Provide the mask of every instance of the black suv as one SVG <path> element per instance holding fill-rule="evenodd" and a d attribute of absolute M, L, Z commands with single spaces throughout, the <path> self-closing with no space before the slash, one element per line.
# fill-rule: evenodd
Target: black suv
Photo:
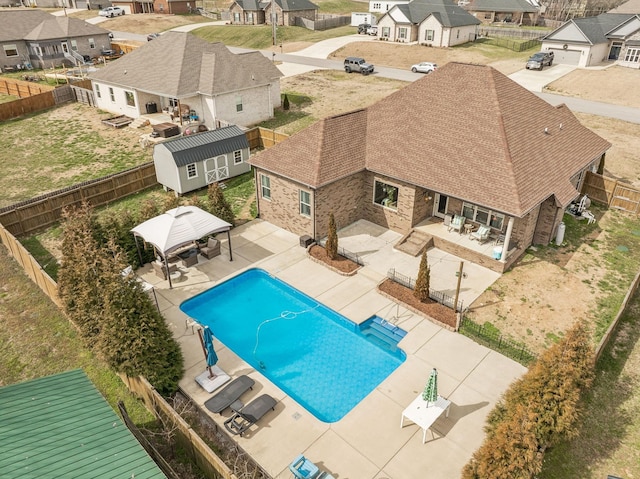
<path fill-rule="evenodd" d="M 554 58 L 554 53 L 551 51 L 541 51 L 531 56 L 527 62 L 526 69 L 535 69 L 542 70 L 544 66 L 552 66 Z"/>
<path fill-rule="evenodd" d="M 366 62 L 363 58 L 355 57 L 347 57 L 344 61 L 344 68 L 346 73 L 359 72 L 364 75 L 367 75 L 374 72 L 374 66 Z"/>

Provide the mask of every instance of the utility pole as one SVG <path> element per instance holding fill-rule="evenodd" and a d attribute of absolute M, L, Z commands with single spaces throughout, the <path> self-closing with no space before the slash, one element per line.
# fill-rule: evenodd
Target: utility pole
<path fill-rule="evenodd" d="M 461 260 L 459 270 L 457 274 L 458 278 L 455 297 L 454 304 L 454 312 L 457 312 L 458 302 L 460 289 L 461 285 L 461 281 L 463 276 L 463 268 L 464 262 L 462 261 Z"/>

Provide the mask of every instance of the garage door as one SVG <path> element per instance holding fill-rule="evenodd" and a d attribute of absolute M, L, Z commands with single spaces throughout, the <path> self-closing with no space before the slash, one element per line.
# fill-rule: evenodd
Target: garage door
<path fill-rule="evenodd" d="M 581 52 L 580 50 L 574 50 L 566 49 L 568 50 L 560 49 L 551 49 L 554 53 L 554 63 L 574 65 L 578 65 L 580 60 Z"/>

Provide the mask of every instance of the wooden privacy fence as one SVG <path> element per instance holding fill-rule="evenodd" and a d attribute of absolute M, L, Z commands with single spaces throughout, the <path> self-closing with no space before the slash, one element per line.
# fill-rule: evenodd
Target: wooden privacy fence
<path fill-rule="evenodd" d="M 4 244 L 10 254 L 14 257 L 16 261 L 35 284 L 59 307 L 61 307 L 60 299 L 58 295 L 57 284 L 42 268 L 37 261 L 16 238 L 0 223 L 0 242 Z"/>
<path fill-rule="evenodd" d="M 21 236 L 47 227 L 59 221 L 63 208 L 74 205 L 79 205 L 86 200 L 94 207 L 98 207 L 156 185 L 157 181 L 153 161 L 149 163 L 98 179 L 85 182 L 0 209 L 0 223 L 15 236 Z"/>
<path fill-rule="evenodd" d="M 32 94 L 28 96 L 23 88 L 20 93 L 25 96 L 17 100 L 10 102 L 0 104 L 0 121 L 3 121 L 50 108 L 58 104 L 69 102 L 75 100 L 74 94 L 69 85 L 63 85 L 56 88 L 52 86 L 45 90 L 45 85 L 39 85 L 28 82 L 21 82 L 39 87 L 42 87 L 42 92 L 37 92 L 36 88 L 31 90 Z M 15 94 L 10 92 L 9 94 Z"/>
<path fill-rule="evenodd" d="M 636 214 L 640 214 L 640 190 L 632 186 L 604 176 L 588 172 L 585 178 L 582 189 L 582 193 L 587 195 L 591 200 L 608 205 L 609 208 L 613 208 Z"/>
<path fill-rule="evenodd" d="M 25 98 L 36 95 L 53 90 L 55 87 L 48 85 L 8 78 L 0 78 L 0 93 L 8 95 L 16 96 L 20 98 Z"/>
<path fill-rule="evenodd" d="M 245 132 L 246 137 L 250 145 L 250 149 L 261 148 L 268 148 L 285 140 L 289 136 L 283 133 L 279 133 L 269 129 L 258 127 Z"/>

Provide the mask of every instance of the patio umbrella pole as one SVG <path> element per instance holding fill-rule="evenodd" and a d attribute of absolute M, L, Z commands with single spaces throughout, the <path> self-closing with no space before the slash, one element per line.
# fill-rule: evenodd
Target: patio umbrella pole
<path fill-rule="evenodd" d="M 167 278 L 169 282 L 170 289 L 172 289 L 171 273 L 170 272 L 168 262 L 166 256 L 166 254 L 163 258 L 166 270 Z"/>
<path fill-rule="evenodd" d="M 207 353 L 202 334 L 202 329 L 198 327 L 198 334 L 203 351 L 206 359 L 207 355 Z M 210 366 L 206 366 L 209 372 L 209 378 L 213 377 L 213 374 Z"/>
<path fill-rule="evenodd" d="M 136 234 L 135 236 L 134 234 L 134 242 L 135 240 L 138 256 L 140 263 L 141 267 L 143 265 L 143 261 L 139 245 Z"/>
<path fill-rule="evenodd" d="M 227 230 L 228 242 L 229 249 L 230 261 L 233 261 L 232 254 L 231 241 L 230 234 L 230 230 Z"/>

